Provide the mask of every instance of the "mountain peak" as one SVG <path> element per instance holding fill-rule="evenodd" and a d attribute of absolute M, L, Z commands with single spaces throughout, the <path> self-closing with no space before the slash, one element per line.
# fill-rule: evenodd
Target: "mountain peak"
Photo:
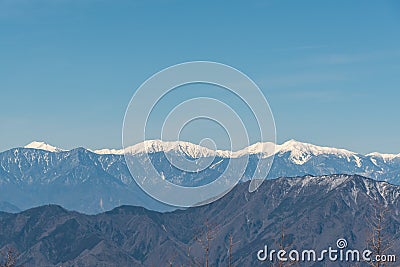
<path fill-rule="evenodd" d="M 24 146 L 24 148 L 37 149 L 43 150 L 51 152 L 59 152 L 64 151 L 64 150 L 53 146 L 41 141 L 34 141 L 28 144 L 29 145 Z"/>
<path fill-rule="evenodd" d="M 348 158 L 356 155 L 356 153 L 343 149 L 328 147 L 319 146 L 307 143 L 301 142 L 292 139 L 280 145 L 276 145 L 276 153 L 282 154 L 288 152 L 290 153 L 290 159 L 297 164 L 301 165 L 305 163 L 313 156 L 317 156 L 323 154 L 329 154 L 340 155 Z"/>
<path fill-rule="evenodd" d="M 173 141 L 151 140 L 145 140 L 145 141 L 129 147 L 125 149 L 125 153 L 134 154 L 147 153 L 164 152 L 168 152 L 177 151 L 182 152 L 194 158 L 212 156 L 216 155 L 219 152 L 199 145 L 184 141 Z"/>
<path fill-rule="evenodd" d="M 270 156 L 274 154 L 276 150 L 276 144 L 272 142 L 257 142 L 241 150 L 231 153 L 232 155 L 230 156 L 235 157 L 239 157 L 247 155 L 256 154 L 262 154 L 265 156 Z"/>
<path fill-rule="evenodd" d="M 370 153 L 365 156 L 368 156 L 378 158 L 380 158 L 386 161 L 389 160 L 393 160 L 395 158 L 400 158 L 400 154 L 387 154 L 376 152 L 372 152 L 374 153 Z"/>
<path fill-rule="evenodd" d="M 291 140 L 285 142 L 281 145 L 277 145 L 277 149 L 281 152 L 296 151 L 302 151 L 312 153 L 313 155 L 326 154 L 344 154 L 348 156 L 354 155 L 356 153 L 343 149 L 330 147 L 320 146 L 291 139 Z"/>

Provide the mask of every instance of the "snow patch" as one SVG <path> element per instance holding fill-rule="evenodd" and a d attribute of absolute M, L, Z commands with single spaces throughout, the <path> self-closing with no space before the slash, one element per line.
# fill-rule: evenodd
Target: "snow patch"
<path fill-rule="evenodd" d="M 27 145 L 23 147 L 25 148 L 34 149 L 38 149 L 47 151 L 52 152 L 57 152 L 66 151 L 60 148 L 55 147 L 44 142 L 34 141 L 30 143 Z"/>
<path fill-rule="evenodd" d="M 124 154 L 124 150 L 122 149 L 100 149 L 98 150 L 92 150 L 92 152 L 93 152 L 100 155 L 120 155 Z"/>

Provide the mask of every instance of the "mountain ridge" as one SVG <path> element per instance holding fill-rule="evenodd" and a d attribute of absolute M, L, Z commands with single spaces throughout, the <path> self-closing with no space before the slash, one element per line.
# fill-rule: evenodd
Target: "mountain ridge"
<path fill-rule="evenodd" d="M 0 153 L 0 201 L 6 201 L 23 210 L 33 206 L 50 203 L 59 204 L 67 208 L 91 214 L 111 209 L 122 204 L 137 205 L 158 211 L 172 210 L 176 208 L 158 202 L 145 193 L 136 182 L 134 176 L 147 177 L 146 172 L 130 173 L 123 154 L 98 154 L 84 148 L 55 152 L 32 148 L 16 148 Z M 278 147 L 279 151 L 275 155 L 269 172 L 265 178 L 270 179 L 281 177 L 292 177 L 308 175 L 316 176 L 338 174 L 355 174 L 400 185 L 400 158 L 386 159 L 382 157 L 361 155 L 349 151 L 320 147 L 291 140 Z M 192 187 L 207 184 L 215 180 L 223 174 L 232 160 L 221 155 L 206 159 L 210 166 L 198 172 L 185 171 L 174 166 L 169 159 L 178 160 L 182 157 L 198 157 L 203 151 L 191 146 L 187 143 L 166 143 L 148 141 L 148 147 L 154 152 L 147 154 L 134 154 L 135 161 L 141 164 L 148 164 L 150 159 L 156 170 L 170 182 L 178 185 Z M 271 158 L 252 153 L 271 149 L 272 143 L 257 143 L 249 147 L 246 169 L 239 182 L 245 182 L 251 180 L 260 162 L 263 167 L 271 162 Z M 228 176 L 235 178 L 235 172 Z M 162 151 L 168 148 L 167 152 Z"/>
<path fill-rule="evenodd" d="M 330 147 L 317 145 L 305 142 L 301 142 L 294 139 L 291 139 L 281 144 L 276 144 L 272 142 L 257 142 L 237 151 L 221 150 L 214 150 L 186 141 L 164 141 L 156 139 L 152 140 L 147 140 L 125 148 L 126 149 L 114 149 L 104 148 L 95 150 L 86 148 L 87 150 L 100 155 L 105 154 L 122 155 L 126 153 L 133 154 L 164 152 L 169 152 L 180 149 L 183 151 L 195 151 L 187 154 L 193 157 L 219 156 L 221 157 L 232 158 L 256 154 L 267 154 L 268 157 L 274 154 L 289 152 L 293 152 L 294 153 L 293 157 L 299 159 L 299 154 L 306 153 L 315 155 L 328 154 L 338 154 L 349 157 L 355 155 L 359 155 L 375 157 L 380 157 L 389 160 L 400 158 L 400 154 L 392 154 L 375 152 L 363 154 L 340 148 Z M 23 147 L 24 148 L 38 149 L 53 152 L 71 151 L 56 147 L 42 141 L 34 141 Z"/>

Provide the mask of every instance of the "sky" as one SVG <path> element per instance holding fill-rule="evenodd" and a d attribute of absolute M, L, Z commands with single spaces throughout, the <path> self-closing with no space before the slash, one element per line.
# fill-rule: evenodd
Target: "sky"
<path fill-rule="evenodd" d="M 362 153 L 377 151 L 384 153 L 400 153 L 399 131 L 400 95 L 400 1 L 177 1 L 41 0 L 0 0 L 0 151 L 25 145 L 34 140 L 45 141 L 56 146 L 68 149 L 80 146 L 94 149 L 103 148 L 120 148 L 122 144 L 122 125 L 125 112 L 131 98 L 139 86 L 155 73 L 174 64 L 199 60 L 218 62 L 232 66 L 249 76 L 259 87 L 267 99 L 275 119 L 277 143 L 292 139 L 327 146 L 339 147 Z M 184 135 L 196 143 L 206 135 L 207 131 L 196 130 Z M 171 105 L 164 112 L 170 110 L 175 101 L 165 103 Z M 216 139 L 226 137 L 216 134 Z M 238 107 L 238 112 L 247 112 Z"/>

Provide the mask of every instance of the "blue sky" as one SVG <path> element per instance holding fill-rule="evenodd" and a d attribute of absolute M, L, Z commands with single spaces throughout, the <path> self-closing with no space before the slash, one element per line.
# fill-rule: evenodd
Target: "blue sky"
<path fill-rule="evenodd" d="M 195 60 L 208 60 L 228 64 L 246 73 L 259 85 L 267 98 L 275 117 L 278 143 L 292 139 L 323 145 L 341 147 L 363 153 L 375 151 L 390 153 L 400 153 L 399 131 L 400 94 L 400 3 L 396 1 L 228 1 L 178 1 L 34 0 L 0 0 L 0 150 L 23 145 L 33 140 L 44 140 L 59 147 L 70 148 L 81 146 L 92 148 L 121 147 L 121 130 L 124 113 L 132 94 L 148 77 L 164 68 L 178 63 Z"/>

